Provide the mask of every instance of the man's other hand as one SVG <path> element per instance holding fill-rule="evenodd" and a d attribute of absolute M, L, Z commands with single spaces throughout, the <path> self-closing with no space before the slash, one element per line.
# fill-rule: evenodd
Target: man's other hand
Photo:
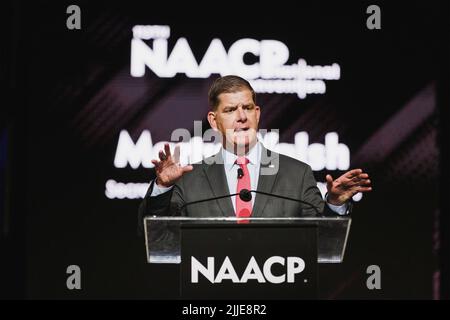
<path fill-rule="evenodd" d="M 354 169 L 345 173 L 335 180 L 334 181 L 331 175 L 326 175 L 326 179 L 328 194 L 328 202 L 333 205 L 343 205 L 347 201 L 354 195 L 359 192 L 368 192 L 372 190 L 371 183 L 368 173 L 364 173 L 362 169 Z"/>

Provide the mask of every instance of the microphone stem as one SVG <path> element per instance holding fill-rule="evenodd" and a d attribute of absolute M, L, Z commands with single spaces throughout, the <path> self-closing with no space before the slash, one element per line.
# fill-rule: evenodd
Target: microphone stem
<path fill-rule="evenodd" d="M 186 205 L 188 205 L 200 203 L 208 201 L 218 200 L 224 198 L 235 196 L 238 196 L 239 194 L 240 193 L 235 193 L 233 194 L 232 194 L 220 196 L 213 198 L 206 199 L 200 200 L 197 201 L 184 204 L 180 209 L 180 211 L 184 209 Z"/>
<path fill-rule="evenodd" d="M 280 195 L 277 194 L 276 197 L 280 197 L 280 198 L 293 201 L 300 202 L 307 205 L 311 206 L 315 211 L 318 214 L 316 215 L 320 215 L 320 214 L 317 208 L 311 204 L 307 202 L 301 200 L 288 197 Z M 260 191 L 252 190 L 249 192 L 253 192 L 257 194 L 262 194 L 267 196 L 271 196 L 273 197 L 275 195 L 268 193 Z"/>
<path fill-rule="evenodd" d="M 316 207 L 309 203 L 301 200 L 288 197 L 280 195 L 275 195 L 261 191 L 251 190 L 247 192 L 253 192 L 257 194 L 262 194 L 268 196 L 275 196 L 284 199 L 299 202 L 308 205 L 314 209 L 318 216 L 320 213 Z M 187 205 L 188 205 L 200 203 L 208 201 L 217 200 L 224 198 L 235 196 L 240 196 L 240 193 L 233 193 L 235 194 L 230 194 L 207 199 L 199 200 L 197 201 L 184 204 L 180 209 L 181 212 Z"/>

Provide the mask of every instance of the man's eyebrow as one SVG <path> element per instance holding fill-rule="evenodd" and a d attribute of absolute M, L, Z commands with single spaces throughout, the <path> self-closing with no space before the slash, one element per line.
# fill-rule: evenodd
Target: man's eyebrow
<path fill-rule="evenodd" d="M 224 109 L 229 108 L 236 108 L 240 105 L 227 105 L 229 106 L 225 106 Z M 242 107 L 249 107 L 254 105 L 253 103 L 250 103 L 246 104 L 242 104 Z"/>

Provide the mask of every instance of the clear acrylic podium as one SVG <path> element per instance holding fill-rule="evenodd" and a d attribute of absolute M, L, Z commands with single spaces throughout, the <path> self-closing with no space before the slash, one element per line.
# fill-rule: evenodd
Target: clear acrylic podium
<path fill-rule="evenodd" d="M 318 280 L 317 263 L 339 263 L 343 261 L 351 220 L 349 216 L 290 218 L 257 218 L 216 217 L 206 218 L 178 217 L 153 217 L 144 218 L 146 251 L 148 264 L 179 264 L 179 298 L 187 299 L 316 299 L 318 295 Z"/>
<path fill-rule="evenodd" d="M 201 218 L 179 217 L 159 217 L 153 216 L 144 218 L 145 239 L 147 258 L 147 263 L 164 263 L 181 264 L 180 237 L 180 230 L 182 225 L 197 224 L 236 224 L 239 219 L 246 220 L 251 224 L 290 224 L 310 226 L 312 225 L 317 227 L 317 249 L 318 263 L 340 263 L 343 261 L 348 237 L 350 229 L 351 219 L 349 216 L 289 218 L 249 218 L 223 217 Z"/>

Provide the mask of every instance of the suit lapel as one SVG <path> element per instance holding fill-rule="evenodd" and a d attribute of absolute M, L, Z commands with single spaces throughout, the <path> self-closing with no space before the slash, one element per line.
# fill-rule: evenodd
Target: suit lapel
<path fill-rule="evenodd" d="M 268 193 L 272 193 L 273 188 L 278 172 L 271 174 L 261 174 L 264 168 L 269 169 L 269 166 L 274 164 L 269 161 L 266 160 L 278 155 L 262 146 L 261 162 L 260 167 L 257 190 Z M 263 212 L 267 202 L 269 196 L 259 194 L 255 194 L 255 201 L 252 216 L 256 217 L 261 216 Z M 279 165 L 279 158 L 277 162 L 275 165 Z M 268 171 L 274 171 L 273 170 L 266 170 Z"/>
<path fill-rule="evenodd" d="M 204 164 L 203 168 L 213 194 L 216 197 L 230 194 L 224 168 L 221 152 L 213 156 L 217 159 L 214 163 L 210 164 Z M 232 197 L 223 198 L 215 201 L 219 202 L 218 203 L 223 215 L 226 216 L 235 216 L 231 198 Z"/>

